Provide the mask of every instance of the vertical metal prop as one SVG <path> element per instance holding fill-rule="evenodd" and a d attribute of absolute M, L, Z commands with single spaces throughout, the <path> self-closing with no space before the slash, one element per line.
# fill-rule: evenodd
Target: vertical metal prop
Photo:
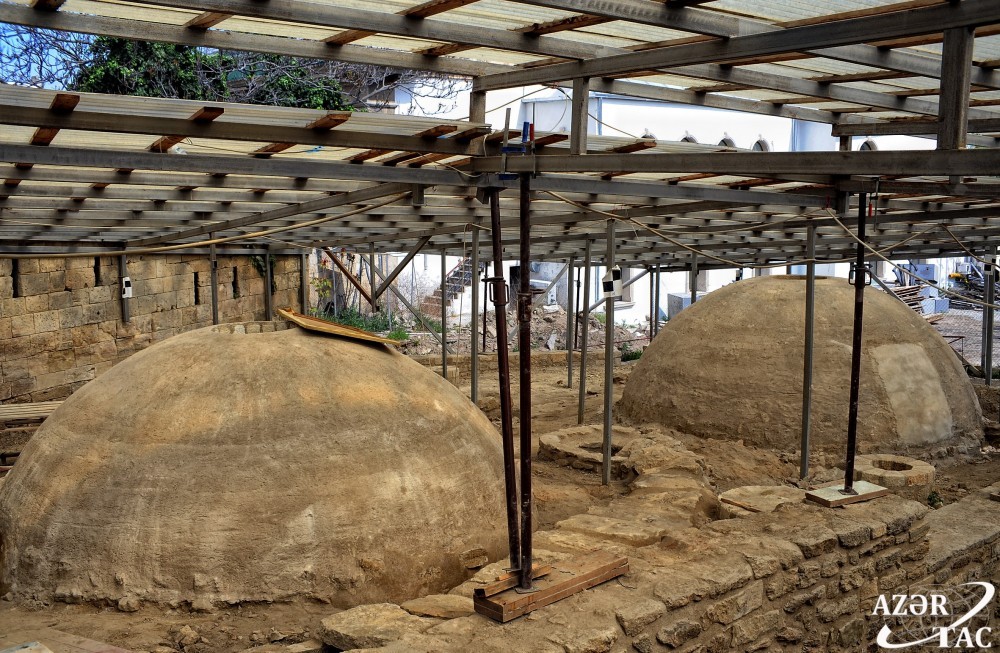
<path fill-rule="evenodd" d="M 651 266 L 646 269 L 650 271 L 649 315 L 649 329 L 648 338 L 651 343 L 654 335 L 654 323 L 655 319 L 654 312 L 655 294 L 653 285 L 655 277 L 652 273 L 653 267 Z"/>
<path fill-rule="evenodd" d="M 867 193 L 858 193 L 858 217 L 857 236 L 858 240 L 854 279 L 855 289 L 855 300 L 852 351 L 852 359 L 847 449 L 845 464 L 845 483 L 842 494 L 857 494 L 853 487 L 856 449 L 857 445 L 857 426 L 862 348 L 862 331 L 863 323 L 864 291 L 866 284 L 866 271 L 864 267 L 865 249 L 864 245 L 867 213 Z"/>
<path fill-rule="evenodd" d="M 480 230 L 476 224 L 472 231 L 472 259 L 471 263 L 472 271 L 471 287 L 472 291 L 471 304 L 472 308 L 471 321 L 471 345 L 470 349 L 471 355 L 471 391 L 470 396 L 473 403 L 478 402 L 479 364 L 478 336 L 477 327 L 479 320 L 478 316 L 479 290 L 479 238 Z"/>
<path fill-rule="evenodd" d="M 690 285 L 690 303 L 693 305 L 697 300 L 697 289 L 698 267 L 698 255 L 692 252 L 691 256 Z"/>
<path fill-rule="evenodd" d="M 273 274 L 271 261 L 270 246 L 268 246 L 265 251 L 264 257 L 265 263 L 264 286 L 265 290 L 264 294 L 265 304 L 265 320 L 269 321 L 273 319 L 273 288 L 271 281 Z"/>
<path fill-rule="evenodd" d="M 218 297 L 218 282 L 217 269 L 216 246 L 213 244 L 210 245 L 210 270 L 211 294 L 212 320 L 213 324 L 219 324 Z M 214 234 L 210 234 L 210 239 L 214 239 Z"/>
<path fill-rule="evenodd" d="M 813 367 L 815 306 L 815 260 L 815 251 L 816 229 L 815 225 L 809 224 L 807 232 L 807 257 L 806 270 L 804 355 L 802 402 L 801 438 L 800 449 L 800 478 L 805 479 L 808 475 L 809 463 Z"/>
<path fill-rule="evenodd" d="M 567 388 L 572 388 L 573 374 L 573 350 L 575 342 L 574 288 L 575 268 L 575 257 L 570 257 L 568 265 L 567 300 L 566 306 L 567 318 L 566 339 L 567 361 Z"/>
<path fill-rule="evenodd" d="M 446 254 L 443 249 L 440 256 L 441 270 L 441 328 L 442 342 L 447 344 L 447 304 L 448 300 L 447 293 L 447 269 Z M 446 380 L 448 377 L 448 365 L 447 348 L 442 346 L 442 375 Z"/>
<path fill-rule="evenodd" d="M 607 486 L 610 482 L 612 433 L 613 381 L 614 355 L 614 293 L 605 300 L 605 360 L 604 401 L 603 450 L 602 477 L 602 483 Z M 615 220 L 608 220 L 606 243 L 606 266 L 609 273 L 615 264 L 614 256 Z"/>
<path fill-rule="evenodd" d="M 309 255 L 304 253 L 300 255 L 300 298 L 301 312 L 307 315 L 309 307 L 309 298 L 308 287 L 309 283 L 308 268 Z"/>
<path fill-rule="evenodd" d="M 494 307 L 497 336 L 497 354 L 500 398 L 502 447 L 503 453 L 507 522 L 511 569 L 518 569 L 521 562 L 517 488 L 514 459 L 511 389 L 510 384 L 508 334 L 506 314 L 507 290 L 503 275 L 503 254 L 501 234 L 501 221 L 498 189 L 491 189 L 489 196 L 492 230 L 492 251 L 494 270 L 494 275 L 485 280 L 489 285 Z"/>
<path fill-rule="evenodd" d="M 583 424 L 584 420 L 587 378 L 587 366 L 589 331 L 589 316 L 591 272 L 590 268 L 591 256 L 591 242 L 588 238 L 585 244 L 585 250 L 584 261 L 581 267 L 581 273 L 584 277 L 582 311 L 577 313 L 580 320 L 581 341 L 578 411 L 578 424 Z"/>
<path fill-rule="evenodd" d="M 660 327 L 659 312 L 660 314 L 661 290 L 660 286 L 661 276 L 661 266 L 658 262 L 656 266 L 655 281 L 655 309 L 656 319 L 655 323 L 654 336 L 657 335 Z"/>
<path fill-rule="evenodd" d="M 518 295 L 519 347 L 520 443 L 520 518 L 521 543 L 520 588 L 530 590 L 532 582 L 532 497 L 531 466 L 532 434 L 531 423 L 532 414 L 531 399 L 531 327 L 532 297 L 530 283 L 530 176 L 523 173 L 520 177 L 519 210 L 520 232 L 519 236 L 520 254 L 520 286 Z"/>
<path fill-rule="evenodd" d="M 995 312 L 992 307 L 995 297 L 995 265 L 984 265 L 985 289 L 985 300 L 988 305 L 984 312 L 985 336 L 983 340 L 985 356 L 984 363 L 985 385 L 992 386 L 994 327 Z M 995 248 L 991 248 L 987 256 L 988 260 L 995 262 Z"/>
<path fill-rule="evenodd" d="M 378 298 L 376 292 L 376 282 L 375 271 L 376 261 L 375 244 L 370 242 L 369 261 L 369 283 L 371 302 L 371 309 L 373 314 L 378 312 Z"/>
<path fill-rule="evenodd" d="M 126 323 L 130 322 L 130 302 L 129 298 L 123 296 L 121 299 L 121 305 L 122 321 Z M 127 256 L 123 254 L 119 256 L 119 277 L 121 281 L 128 276 L 127 263 Z"/>

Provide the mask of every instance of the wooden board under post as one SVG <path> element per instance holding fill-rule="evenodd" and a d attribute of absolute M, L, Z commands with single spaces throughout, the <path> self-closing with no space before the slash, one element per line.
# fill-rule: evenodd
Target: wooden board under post
<path fill-rule="evenodd" d="M 857 494 L 847 495 L 841 493 L 844 483 L 838 482 L 815 488 L 806 493 L 806 499 L 827 507 L 837 507 L 869 500 L 890 494 L 891 490 L 862 480 L 853 482 L 853 488 Z"/>
<path fill-rule="evenodd" d="M 474 593 L 474 609 L 478 613 L 503 623 L 625 574 L 629 571 L 628 559 L 603 551 L 595 551 L 578 557 L 550 564 L 551 571 L 534 581 L 534 592 L 519 594 L 515 588 L 506 589 L 490 596 L 478 591 Z M 544 569 L 540 568 L 535 574 Z"/>

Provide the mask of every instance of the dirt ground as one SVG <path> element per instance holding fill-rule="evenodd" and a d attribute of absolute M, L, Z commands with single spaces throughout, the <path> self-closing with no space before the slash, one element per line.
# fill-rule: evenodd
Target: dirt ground
<path fill-rule="evenodd" d="M 212 613 L 199 613 L 145 606 L 136 613 L 123 613 L 112 607 L 101 608 L 90 605 L 37 605 L 0 600 L 0 642 L 5 633 L 51 627 L 137 651 L 168 653 L 173 651 L 235 653 L 270 642 L 289 644 L 310 638 L 322 619 L 338 610 L 319 603 L 244 605 Z M 719 491 L 750 484 L 795 484 L 798 464 L 796 454 L 781 453 L 713 440 L 682 436 L 685 445 L 708 460 L 710 479 Z M 602 505 L 627 491 L 620 481 L 602 487 L 599 475 L 536 460 L 533 474 L 539 529 L 551 528 L 554 523 L 597 505 Z M 533 370 L 533 440 L 536 446 L 539 435 L 575 424 L 578 387 L 566 388 L 566 369 L 560 366 Z M 983 456 L 967 460 L 937 461 L 939 494 L 947 504 L 975 489 L 995 482 L 1000 476 L 1000 453 L 989 446 Z M 597 368 L 588 375 L 588 395 L 585 408 L 585 422 L 600 423 L 603 412 L 602 390 L 603 369 Z M 488 416 L 498 424 L 497 376 L 483 373 L 480 384 L 482 403 Z M 837 478 L 836 460 L 818 459 L 813 462 L 817 477 Z M 620 399 L 623 386 L 633 364 L 623 364 L 616 372 L 615 399 Z M 181 646 L 180 631 L 185 625 L 197 632 L 201 641 Z M 512 392 L 517 413 L 516 372 Z M 467 378 L 460 390 L 468 394 L 469 386 Z"/>

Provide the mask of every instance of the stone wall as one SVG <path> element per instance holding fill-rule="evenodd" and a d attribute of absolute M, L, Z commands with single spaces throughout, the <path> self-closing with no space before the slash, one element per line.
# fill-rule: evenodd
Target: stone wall
<path fill-rule="evenodd" d="M 360 647 L 375 632 L 385 653 L 473 650 L 526 650 L 562 653 L 680 652 L 685 653 L 834 651 L 839 653 L 876 652 L 875 635 L 887 623 L 904 642 L 911 634 L 874 610 L 879 597 L 926 592 L 935 585 L 963 583 L 971 579 L 1000 582 L 1000 502 L 989 499 L 1000 483 L 935 512 L 919 503 L 893 495 L 833 510 L 802 501 L 784 503 L 772 511 L 704 523 L 714 509 L 703 472 L 706 460 L 687 451 L 679 442 L 654 429 L 632 433 L 630 441 L 616 428 L 616 440 L 625 443 L 617 455 L 621 469 L 636 475 L 627 495 L 557 523 L 554 529 L 535 533 L 535 561 L 558 566 L 560 560 L 598 549 L 629 557 L 629 575 L 572 596 L 500 627 L 481 615 L 448 614 L 448 621 L 421 619 L 408 621 L 386 637 L 385 620 L 387 616 L 444 616 L 408 606 L 381 606 L 378 617 L 370 616 L 371 605 L 342 612 L 323 621 L 322 639 L 347 650 Z M 444 595 L 423 600 L 446 605 L 461 595 L 469 612 L 473 590 L 495 578 L 508 563 L 502 560 L 479 571 L 473 579 Z M 562 436 L 586 443 L 601 432 L 595 426 L 592 435 L 568 430 Z"/>
<path fill-rule="evenodd" d="M 203 256 L 145 255 L 128 257 L 127 266 L 133 286 L 129 322 L 123 323 L 117 257 L 0 259 L 0 402 L 59 400 L 129 355 L 167 337 L 212 324 L 210 260 Z M 219 321 L 223 322 L 264 320 L 264 281 L 247 256 L 218 258 Z M 278 256 L 274 258 L 274 308 L 290 306 L 300 311 L 300 256 Z"/>

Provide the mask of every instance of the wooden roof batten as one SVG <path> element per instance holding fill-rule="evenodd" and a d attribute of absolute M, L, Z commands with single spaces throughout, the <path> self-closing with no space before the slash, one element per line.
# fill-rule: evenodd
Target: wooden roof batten
<path fill-rule="evenodd" d="M 538 82 L 568 87 L 585 77 L 594 91 L 829 123 L 836 135 L 904 133 L 937 139 L 950 147 L 931 152 L 746 152 L 717 147 L 592 136 L 582 147 L 566 134 L 540 134 L 535 156 L 508 156 L 506 170 L 533 175 L 533 257 L 547 259 L 580 258 L 585 240 L 601 242 L 609 212 L 629 221 L 630 236 L 617 242 L 624 262 L 687 266 L 690 246 L 733 261 L 762 262 L 802 257 L 806 228 L 816 225 L 821 259 L 847 258 L 854 240 L 828 215 L 838 193 L 879 191 L 874 243 L 898 256 L 965 255 L 941 224 L 970 246 L 982 248 L 1000 235 L 999 110 L 992 110 L 1000 48 L 983 40 L 984 55 L 970 64 L 974 37 L 1000 33 L 1000 6 L 987 0 L 886 2 L 833 15 L 813 0 L 802 0 L 804 20 L 781 20 L 749 6 L 739 16 L 712 9 L 708 3 L 646 0 L 496 0 L 510 7 L 509 18 L 476 14 L 476 0 L 432 0 L 388 12 L 332 2 L 320 5 L 289 0 L 148 0 L 104 13 L 104 0 L 88 3 L 88 14 L 68 12 L 59 0 L 35 0 L 31 6 L 0 4 L 0 21 L 98 34 L 365 63 L 473 77 L 474 92 Z M 498 178 L 497 142 L 484 123 L 192 103 L 51 92 L 5 86 L 0 88 L 0 123 L 14 128 L 0 143 L 0 254 L 67 246 L 92 250 L 198 241 L 209 233 L 243 234 L 316 222 L 308 227 L 274 233 L 275 245 L 375 246 L 378 251 L 400 251 L 425 241 L 427 249 L 467 254 L 470 222 L 483 221 L 488 211 L 473 199 L 477 188 L 517 185 Z M 518 222 L 512 192 L 500 210 L 505 227 Z M 909 47 L 943 42 L 966 59 Z M 424 198 L 417 207 L 402 197 L 413 190 Z M 302 38 L 287 38 L 288 26 L 301 26 Z M 246 238 L 251 249 L 274 241 Z M 508 230 L 504 244 L 516 244 L 516 230 Z M 164 9 L 186 16 L 164 21 Z M 956 86 L 956 62 L 967 69 Z M 667 240 L 642 225 L 666 232 Z"/>

